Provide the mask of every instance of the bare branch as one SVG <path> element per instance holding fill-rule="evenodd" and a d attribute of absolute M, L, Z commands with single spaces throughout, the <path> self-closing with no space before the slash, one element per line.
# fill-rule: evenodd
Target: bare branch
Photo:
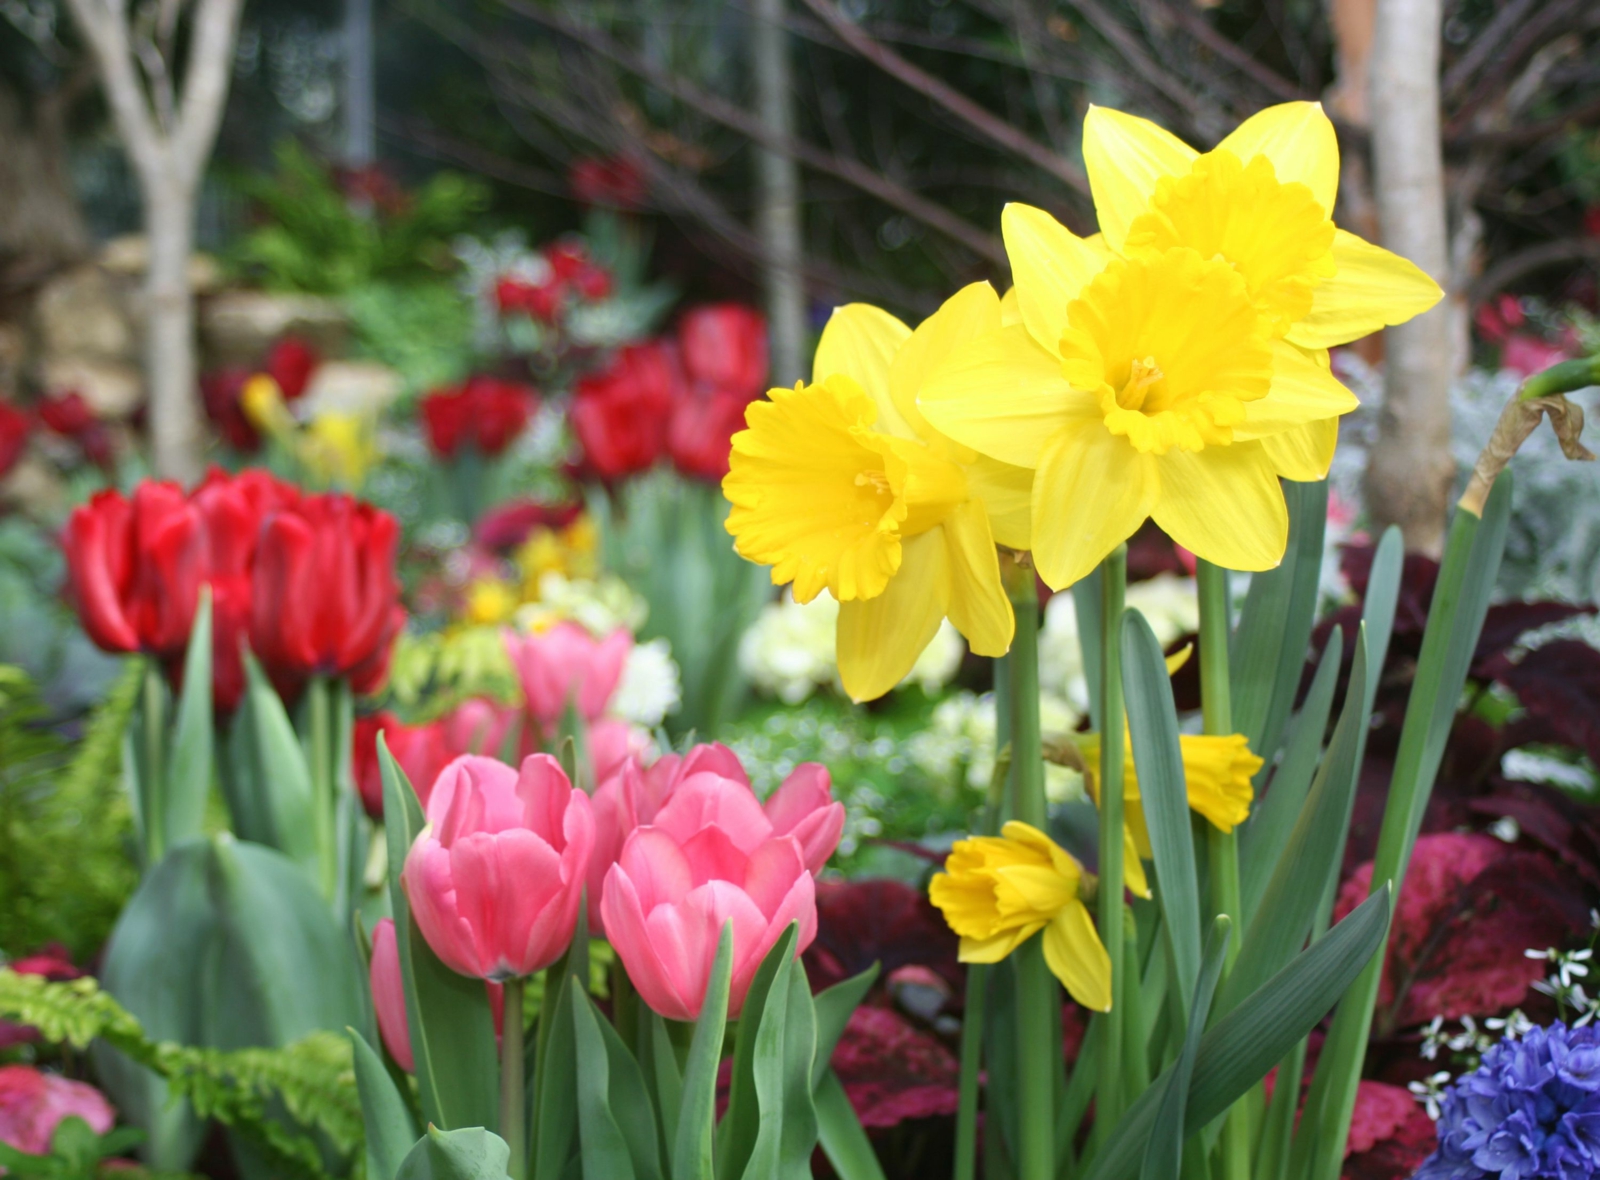
<path fill-rule="evenodd" d="M 135 170 L 144 178 L 153 178 L 161 173 L 165 152 L 165 145 L 152 117 L 134 69 L 124 8 L 100 0 L 66 0 L 99 65 L 108 103 Z"/>
<path fill-rule="evenodd" d="M 846 46 L 882 70 L 929 99 L 998 145 L 1020 156 L 1085 195 L 1089 193 L 1087 177 L 1078 167 L 1045 145 L 1013 127 L 942 81 L 924 71 L 845 18 L 829 0 L 803 0 L 806 4 Z"/>
<path fill-rule="evenodd" d="M 233 52 L 243 0 L 200 0 L 193 19 L 190 50 L 175 146 L 187 183 L 197 185 L 205 161 L 209 158 L 224 111 L 233 62 Z"/>
<path fill-rule="evenodd" d="M 1600 266 L 1600 240 L 1586 237 L 1568 237 L 1544 242 L 1507 254 L 1483 273 L 1472 286 L 1469 298 L 1475 307 L 1527 275 L 1550 267 L 1583 263 Z"/>
<path fill-rule="evenodd" d="M 1153 0 L 1167 17 L 1210 51 L 1274 96 L 1286 101 L 1302 100 L 1308 97 L 1299 87 L 1270 68 L 1216 30 L 1200 13 L 1192 10 L 1186 0 Z"/>

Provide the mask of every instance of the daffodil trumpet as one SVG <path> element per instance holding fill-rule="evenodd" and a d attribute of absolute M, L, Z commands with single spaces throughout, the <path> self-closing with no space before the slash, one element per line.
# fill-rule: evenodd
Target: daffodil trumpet
<path fill-rule="evenodd" d="M 1057 590 L 1080 580 L 1150 518 L 1184 548 L 1227 568 L 1256 571 L 1278 565 L 1287 540 L 1287 509 L 1277 480 L 1321 480 L 1331 464 L 1339 418 L 1358 403 L 1331 371 L 1326 350 L 1424 312 L 1443 296 L 1436 282 L 1412 264 L 1333 225 L 1339 165 L 1335 131 L 1318 104 L 1299 102 L 1268 108 L 1245 122 L 1210 152 L 1199 153 L 1151 122 L 1104 108 L 1091 108 L 1084 126 L 1084 153 L 1101 232 L 1081 239 L 1039 208 L 1008 204 L 1001 219 L 1021 319 L 962 345 L 922 388 L 917 407 L 934 428 L 987 456 L 1033 471 L 1034 558 L 1045 581 Z"/>

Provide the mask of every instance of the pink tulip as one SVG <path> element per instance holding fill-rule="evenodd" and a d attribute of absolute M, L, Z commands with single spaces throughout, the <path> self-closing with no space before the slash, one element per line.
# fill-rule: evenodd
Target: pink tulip
<path fill-rule="evenodd" d="M 105 1135 L 115 1123 L 115 1111 L 102 1094 L 92 1086 L 22 1065 L 0 1066 L 0 1141 L 22 1152 L 35 1155 L 48 1155 L 57 1125 L 66 1117 L 81 1117 L 97 1135 Z"/>
<path fill-rule="evenodd" d="M 628 630 L 621 627 L 602 639 L 596 639 L 584 626 L 565 620 L 538 634 L 519 634 L 508 629 L 504 633 L 505 648 L 523 689 L 529 714 L 547 735 L 560 720 L 570 700 L 583 720 L 593 722 L 601 716 L 618 685 L 633 642 Z"/>
<path fill-rule="evenodd" d="M 483 754 L 494 758 L 502 752 L 507 738 L 518 719 L 518 710 L 483 698 L 472 698 L 463 702 L 441 719 L 446 747 L 458 754 Z"/>
<path fill-rule="evenodd" d="M 746 851 L 772 835 L 795 835 L 807 869 L 815 876 L 838 845 L 845 819 L 845 807 L 831 799 L 829 771 L 817 762 L 798 766 L 763 805 L 756 805 L 753 789 L 738 756 L 723 744 L 713 743 L 694 746 L 686 755 L 667 754 L 643 769 L 635 759 L 624 763 L 602 781 L 593 798 L 596 837 L 594 854 L 589 871 L 589 909 L 591 930 L 602 932 L 601 892 L 608 869 L 617 860 L 628 835 L 638 826 L 658 823 L 657 816 L 683 784 L 708 777 L 739 786 L 748 805 L 738 807 L 742 820 L 739 843 Z"/>
<path fill-rule="evenodd" d="M 723 925 L 732 922 L 734 946 L 729 1015 L 738 1014 L 760 962 L 793 921 L 799 925 L 796 953 L 805 950 L 816 934 L 815 884 L 796 837 L 774 834 L 748 786 L 708 772 L 688 776 L 656 815 L 654 824 L 636 828 L 626 839 L 619 858 L 605 876 L 602 905 L 605 930 L 639 994 L 652 1009 L 673 1020 L 694 1021 L 703 1005 Z"/>
<path fill-rule="evenodd" d="M 558 959 L 572 939 L 595 836 L 589 798 L 574 789 L 556 760 L 538 753 L 524 760 L 520 772 L 491 758 L 469 755 L 455 759 L 441 774 L 427 803 L 426 824 L 408 855 L 402 875 L 407 895 L 423 936 L 442 961 L 464 975 L 500 980 L 530 975 Z"/>
<path fill-rule="evenodd" d="M 619 718 L 603 717 L 589 726 L 586 735 L 589 761 L 596 782 L 602 782 L 619 772 L 624 765 L 635 761 L 645 754 L 651 745 L 646 732 Z"/>
<path fill-rule="evenodd" d="M 407 1073 L 415 1073 L 414 1061 L 409 1034 L 409 1024 L 393 918 L 381 918 L 373 930 L 369 980 L 380 1036 L 391 1058 Z M 503 984 L 485 981 L 497 1037 L 500 1031 L 503 1013 Z"/>

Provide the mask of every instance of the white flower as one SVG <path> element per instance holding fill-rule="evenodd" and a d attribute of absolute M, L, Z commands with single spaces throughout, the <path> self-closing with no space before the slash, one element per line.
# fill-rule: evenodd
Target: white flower
<path fill-rule="evenodd" d="M 648 614 L 648 605 L 619 578 L 608 574 L 594 580 L 569 578 L 558 571 L 546 571 L 539 579 L 539 601 L 519 606 L 514 619 L 523 630 L 532 631 L 556 621 L 569 620 L 579 623 L 597 636 L 607 635 L 620 627 L 636 633 Z"/>
<path fill-rule="evenodd" d="M 1444 1096 L 1444 1087 L 1451 1081 L 1451 1075 L 1446 1071 L 1438 1071 L 1423 1081 L 1415 1081 L 1408 1083 L 1408 1088 L 1418 1102 L 1423 1105 L 1430 1119 L 1437 1121 L 1441 1113 L 1441 1106 Z"/>
<path fill-rule="evenodd" d="M 1039 640 L 1041 690 L 1062 700 L 1080 714 L 1088 710 L 1089 698 L 1078 635 L 1077 615 L 1071 593 L 1055 593 L 1046 604 Z M 1194 579 L 1164 574 L 1127 586 L 1126 605 L 1142 612 L 1162 647 L 1198 629 L 1198 603 Z"/>
<path fill-rule="evenodd" d="M 665 637 L 634 645 L 628 656 L 619 684 L 608 705 L 608 711 L 638 725 L 651 729 L 660 724 L 664 717 L 677 709 L 681 700 L 681 684 L 678 668 L 670 653 L 670 646 Z"/>
<path fill-rule="evenodd" d="M 926 730 L 911 737 L 906 746 L 912 760 L 934 778 L 950 778 L 963 763 L 966 767 L 965 782 L 970 789 L 987 792 L 994 770 L 996 751 L 996 713 L 993 693 L 978 695 L 965 691 L 952 694 L 935 707 Z M 1041 728 L 1047 734 L 1067 734 L 1075 729 L 1080 716 L 1065 700 L 1045 694 L 1040 698 Z M 1081 774 L 1068 768 L 1050 764 L 1046 765 L 1046 793 L 1051 802 L 1060 803 L 1085 797 Z"/>

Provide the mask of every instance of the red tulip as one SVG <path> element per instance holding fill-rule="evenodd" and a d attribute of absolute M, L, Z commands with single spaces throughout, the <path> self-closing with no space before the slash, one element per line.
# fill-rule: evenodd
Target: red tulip
<path fill-rule="evenodd" d="M 281 338 L 270 348 L 263 370 L 275 381 L 285 401 L 294 401 L 303 395 L 321 361 L 319 354 L 309 343 L 298 337 L 290 335 Z"/>
<path fill-rule="evenodd" d="M 603 479 L 612 480 L 648 469 L 661 457 L 666 445 L 667 423 L 682 384 L 671 350 L 657 341 L 622 348 L 605 370 L 579 379 L 570 414 L 570 422 L 584 453 L 588 468 Z"/>
<path fill-rule="evenodd" d="M 394 566 L 400 531 L 394 517 L 344 494 L 309 495 L 268 517 L 262 529 L 256 561 L 250 629 L 252 648 L 282 693 L 290 697 L 312 676 L 348 676 L 355 691 L 372 691 L 384 676 L 392 644 L 405 620 Z"/>
<path fill-rule="evenodd" d="M 745 416 L 749 398 L 724 390 L 715 390 L 705 394 L 691 393 L 681 398 L 674 410 L 669 427 L 668 446 L 674 465 L 685 475 L 718 482 L 728 473 L 732 435 L 745 427 Z"/>
<path fill-rule="evenodd" d="M 87 400 L 76 389 L 42 400 L 37 407 L 38 419 L 53 432 L 67 438 L 74 438 L 95 425 L 98 420 Z"/>
<path fill-rule="evenodd" d="M 421 803 L 425 807 L 435 780 L 454 755 L 446 743 L 444 725 L 438 721 L 416 726 L 403 724 L 388 711 L 356 718 L 352 739 L 352 771 L 365 810 L 375 821 L 383 817 L 384 799 L 377 739 L 382 732 L 391 753 L 409 780 Z"/>
<path fill-rule="evenodd" d="M 638 165 L 627 157 L 618 155 L 604 158 L 589 157 L 576 161 L 569 170 L 568 182 L 574 196 L 582 203 L 626 210 L 635 209 L 642 205 L 647 195 L 646 181 Z"/>
<path fill-rule="evenodd" d="M 69 586 L 85 630 L 98 647 L 111 652 L 145 652 L 165 661 L 179 660 L 186 648 L 201 585 L 207 573 L 207 546 L 202 515 L 173 482 L 146 480 L 136 488 L 131 502 L 114 489 L 102 490 L 70 515 L 64 534 Z"/>
<path fill-rule="evenodd" d="M 460 387 L 432 392 L 421 400 L 420 409 L 431 450 L 441 457 L 453 457 L 462 446 L 470 443 L 482 454 L 492 456 L 502 453 L 525 429 L 537 404 L 536 394 L 528 386 L 487 376 L 474 376 Z"/>
<path fill-rule="evenodd" d="M 768 350 L 765 318 L 757 309 L 738 303 L 723 303 L 693 308 L 685 314 L 679 324 L 678 333 L 685 373 L 692 385 L 719 390 L 751 400 L 765 391 L 768 378 Z"/>
<path fill-rule="evenodd" d="M 7 474 L 21 456 L 25 448 L 31 425 L 28 415 L 8 401 L 0 400 L 0 476 Z"/>
<path fill-rule="evenodd" d="M 506 501 L 483 514 L 474 527 L 474 541 L 486 549 L 502 553 L 521 545 L 536 528 L 559 530 L 570 526 L 583 511 L 583 504 L 576 500 L 548 503 L 525 499 Z"/>
<path fill-rule="evenodd" d="M 246 454 L 252 454 L 259 450 L 262 443 L 261 436 L 244 411 L 241 400 L 243 388 L 253 374 L 240 367 L 209 372 L 200 377 L 201 400 L 206 414 L 231 449 Z"/>

